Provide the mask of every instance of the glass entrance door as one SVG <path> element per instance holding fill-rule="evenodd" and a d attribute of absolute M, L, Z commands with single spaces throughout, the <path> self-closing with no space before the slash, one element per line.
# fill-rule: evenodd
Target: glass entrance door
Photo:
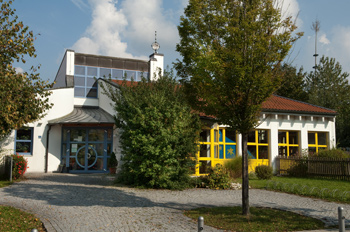
<path fill-rule="evenodd" d="M 62 163 L 65 163 L 66 169 L 70 172 L 90 173 L 93 172 L 107 172 L 107 161 L 108 155 L 112 150 L 112 128 L 63 128 L 62 159 Z"/>

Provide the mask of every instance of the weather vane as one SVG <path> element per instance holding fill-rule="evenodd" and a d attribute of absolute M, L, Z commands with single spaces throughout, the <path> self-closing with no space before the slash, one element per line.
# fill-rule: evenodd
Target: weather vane
<path fill-rule="evenodd" d="M 155 31 L 155 42 L 153 42 L 151 46 L 154 51 L 154 53 L 158 53 L 158 51 L 160 47 L 159 43 L 157 41 L 157 31 Z"/>

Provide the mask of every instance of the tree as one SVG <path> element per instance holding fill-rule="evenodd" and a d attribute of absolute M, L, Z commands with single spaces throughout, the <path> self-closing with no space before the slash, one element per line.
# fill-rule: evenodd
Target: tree
<path fill-rule="evenodd" d="M 277 89 L 276 94 L 282 96 L 287 97 L 292 99 L 306 102 L 308 99 L 308 94 L 306 91 L 306 73 L 303 72 L 303 68 L 300 68 L 298 72 L 295 66 L 285 63 L 280 67 L 280 69 L 276 71 L 278 71 L 280 76 L 282 77 L 282 81 L 280 87 Z"/>
<path fill-rule="evenodd" d="M 37 69 L 31 68 L 31 73 L 16 73 L 14 66 L 14 62 L 21 62 L 25 63 L 25 56 L 35 57 L 35 49 L 33 43 L 34 39 L 32 31 L 29 31 L 28 27 L 23 25 L 23 22 L 17 22 L 18 18 L 15 14 L 15 10 L 11 9 L 10 5 L 13 1 L 1 2 L 1 12 L 0 19 L 1 27 L 0 34 L 1 32 L 0 45 L 1 49 L 0 60 L 0 138 L 3 138 L 11 132 L 11 130 L 22 127 L 25 124 L 38 120 L 51 105 L 47 98 L 51 93 L 46 89 L 52 86 L 47 82 L 40 79 L 39 74 L 34 73 Z"/>
<path fill-rule="evenodd" d="M 183 79 L 184 86 L 193 108 L 208 115 L 215 116 L 217 121 L 228 126 L 242 134 L 243 162 L 242 213 L 249 216 L 249 197 L 247 139 L 248 132 L 257 126 L 262 103 L 276 90 L 281 78 L 275 75 L 274 68 L 278 67 L 287 54 L 293 43 L 301 34 L 291 35 L 296 28 L 290 17 L 282 20 L 280 10 L 275 8 L 272 0 L 190 0 L 179 25 L 180 42 L 176 49 L 181 55 L 183 59 L 176 62 L 175 67 L 178 73 Z"/>
<path fill-rule="evenodd" d="M 103 87 L 108 96 L 112 99 L 117 116 L 115 117 L 117 127 L 121 129 L 121 134 L 120 141 L 123 155 L 122 158 L 123 164 L 120 179 L 124 183 L 154 188 L 182 189 L 188 186 L 190 175 L 190 168 L 195 166 L 194 159 L 198 147 L 197 143 L 200 130 L 200 124 L 198 115 L 191 113 L 191 109 L 186 100 L 183 90 L 169 72 L 165 72 L 163 76 L 156 81 L 149 81 L 144 79 L 140 82 L 128 82 L 124 81 L 120 86 L 114 87 L 107 85 Z"/>
<path fill-rule="evenodd" d="M 350 139 L 350 118 L 349 114 L 350 98 L 350 89 L 348 81 L 349 74 L 347 72 L 343 72 L 340 63 L 333 58 L 322 56 L 316 68 L 316 72 L 310 72 L 307 76 L 307 88 L 309 96 L 309 103 L 336 110 L 338 114 L 336 122 L 337 134 L 337 141 L 340 146 L 350 146 L 349 137 Z"/>

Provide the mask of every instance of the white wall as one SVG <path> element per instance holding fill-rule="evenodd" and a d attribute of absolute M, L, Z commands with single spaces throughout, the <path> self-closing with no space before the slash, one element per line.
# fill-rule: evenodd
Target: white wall
<path fill-rule="evenodd" d="M 150 80 L 156 80 L 160 77 L 159 76 L 158 74 L 160 69 L 162 77 L 164 73 L 164 55 L 162 54 L 155 53 L 150 56 L 150 71 L 149 76 L 150 74 Z"/>
<path fill-rule="evenodd" d="M 106 111 L 107 112 L 111 115 L 115 115 L 114 107 L 114 104 L 110 98 L 105 94 L 102 93 L 104 92 L 101 86 L 101 84 L 103 85 L 108 89 L 107 87 L 108 83 L 102 80 L 99 80 L 98 87 L 98 94 L 99 98 L 98 99 L 98 103 L 99 107 Z M 113 86 L 112 88 L 114 88 Z"/>
<path fill-rule="evenodd" d="M 25 155 L 24 157 L 28 160 L 28 164 L 29 168 L 26 172 L 44 172 L 45 168 L 46 141 L 47 135 L 48 125 L 48 121 L 54 119 L 62 117 L 72 112 L 74 108 L 74 88 L 64 88 L 60 89 L 51 90 L 52 93 L 49 98 L 49 102 L 54 104 L 53 106 L 47 113 L 43 118 L 33 123 L 28 124 L 25 126 L 33 127 L 33 150 L 32 155 Z M 50 132 L 50 138 L 49 161 L 50 165 L 49 166 L 48 171 L 55 171 L 58 166 L 58 160 L 60 156 L 61 131 L 56 128 L 60 126 L 54 126 Z M 3 149 L 9 150 L 7 154 L 14 154 L 14 147 L 15 131 L 13 131 L 11 135 L 5 140 Z"/>
<path fill-rule="evenodd" d="M 274 167 L 274 160 L 276 156 L 278 156 L 278 130 L 291 131 L 298 131 L 300 138 L 299 144 L 300 148 L 300 153 L 303 150 L 308 149 L 308 132 L 327 132 L 329 136 L 329 148 L 332 148 L 336 146 L 335 117 L 327 117 L 320 115 L 309 116 L 305 116 L 294 114 L 261 114 L 264 116 L 261 117 L 260 124 L 256 129 L 264 129 L 269 130 L 269 140 L 270 164 Z M 242 155 L 242 149 L 240 145 L 242 141 L 240 134 L 237 139 L 237 149 L 238 155 Z"/>
<path fill-rule="evenodd" d="M 74 100 L 74 105 L 81 106 L 98 106 L 99 104 L 99 100 L 96 98 L 81 98 L 75 97 Z"/>

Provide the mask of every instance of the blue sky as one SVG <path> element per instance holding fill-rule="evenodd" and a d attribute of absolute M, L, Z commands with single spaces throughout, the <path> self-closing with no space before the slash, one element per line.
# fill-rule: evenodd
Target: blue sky
<path fill-rule="evenodd" d="M 41 65 L 40 74 L 43 79 L 53 81 L 66 49 L 72 49 L 78 52 L 121 57 L 130 57 L 145 59 L 152 53 L 151 45 L 154 40 L 154 31 L 158 31 L 157 40 L 160 45 L 159 53 L 164 54 L 165 64 L 171 67 L 176 58 L 180 58 L 175 49 L 176 44 L 179 40 L 177 26 L 188 0 L 58 0 L 15 0 L 12 6 L 15 10 L 20 20 L 32 30 L 37 37 L 35 44 L 37 55 L 36 59 L 28 58 L 26 65 L 18 64 L 19 68 L 28 71 L 30 66 L 36 66 Z M 295 45 L 287 61 L 298 67 L 303 66 L 305 71 L 310 71 L 315 62 L 313 57 L 315 41 L 314 33 L 311 29 L 312 24 L 317 18 L 322 25 L 318 36 L 318 54 L 336 58 L 342 66 L 344 71 L 350 72 L 350 16 L 348 12 L 350 8 L 350 0 L 278 0 L 281 4 L 284 11 L 294 16 L 298 15 L 297 23 L 299 31 L 304 31 L 304 36 Z"/>

